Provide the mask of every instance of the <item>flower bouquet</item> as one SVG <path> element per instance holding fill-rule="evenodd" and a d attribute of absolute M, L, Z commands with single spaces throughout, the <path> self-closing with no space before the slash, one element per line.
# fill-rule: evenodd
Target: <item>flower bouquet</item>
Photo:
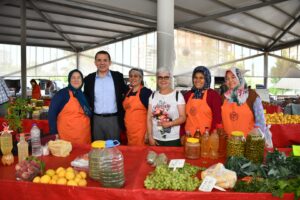
<path fill-rule="evenodd" d="M 170 133 L 171 129 L 172 128 L 164 128 L 159 124 L 163 122 L 171 121 L 167 112 L 164 108 L 160 107 L 155 107 L 154 111 L 152 113 L 153 118 L 157 120 L 157 124 L 158 122 L 157 128 L 160 132 L 161 133 L 163 138 L 167 138 L 166 137 L 165 133 Z"/>

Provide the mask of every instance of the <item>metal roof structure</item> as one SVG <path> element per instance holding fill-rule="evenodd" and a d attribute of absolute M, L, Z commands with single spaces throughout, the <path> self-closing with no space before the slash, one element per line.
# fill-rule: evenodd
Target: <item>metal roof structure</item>
<path fill-rule="evenodd" d="M 157 4 L 156 0 L 26 0 L 26 28 L 27 45 L 32 46 L 43 46 L 60 48 L 76 52 L 79 52 L 130 38 L 154 31 L 156 30 L 156 11 Z M 194 32 L 251 48 L 267 52 L 284 48 L 300 44 L 300 0 L 200 0 L 175 0 L 175 28 Z M 21 38 L 21 25 L 20 4 L 21 0 L 0 0 L 0 43 L 9 44 L 20 44 Z"/>

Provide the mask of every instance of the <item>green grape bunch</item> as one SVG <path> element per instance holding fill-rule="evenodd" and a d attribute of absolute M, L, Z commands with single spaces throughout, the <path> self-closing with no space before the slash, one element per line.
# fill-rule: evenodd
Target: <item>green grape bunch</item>
<path fill-rule="evenodd" d="M 156 167 L 154 171 L 149 174 L 146 178 L 144 182 L 144 186 L 148 189 L 167 190 L 191 191 L 193 191 L 200 185 L 200 181 L 196 175 L 200 168 L 186 163 L 183 168 L 177 169 L 174 171 L 166 165 L 160 165 Z"/>

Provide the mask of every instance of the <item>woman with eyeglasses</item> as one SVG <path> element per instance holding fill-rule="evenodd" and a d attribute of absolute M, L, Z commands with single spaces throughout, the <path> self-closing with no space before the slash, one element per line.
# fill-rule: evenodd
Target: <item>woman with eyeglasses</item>
<path fill-rule="evenodd" d="M 92 114 L 90 107 L 81 89 L 83 85 L 83 75 L 79 70 L 75 69 L 70 72 L 68 76 L 68 86 L 62 89 L 53 96 L 49 109 L 48 118 L 50 130 L 50 134 L 58 134 L 61 139 L 69 141 L 73 144 L 90 144 L 91 138 L 90 118 Z"/>
<path fill-rule="evenodd" d="M 185 113 L 185 102 L 183 96 L 180 92 L 173 90 L 171 85 L 172 81 L 171 74 L 169 70 L 165 68 L 158 69 L 157 75 L 158 91 L 153 92 L 149 99 L 148 113 L 147 120 L 149 143 L 150 145 L 171 146 L 180 146 L 180 132 L 179 134 L 180 125 L 184 122 L 186 118 Z"/>
<path fill-rule="evenodd" d="M 227 134 L 230 134 L 234 131 L 242 131 L 245 137 L 253 129 L 255 125 L 259 127 L 266 134 L 266 127 L 262 102 L 260 98 L 257 93 L 253 90 L 248 88 L 244 78 L 240 70 L 236 68 L 232 68 L 227 70 L 225 74 L 225 82 L 228 89 L 224 94 L 224 101 L 222 107 L 222 117 L 224 129 Z"/>
<path fill-rule="evenodd" d="M 190 91 L 186 93 L 184 97 L 186 101 L 186 113 L 187 117 L 185 125 L 185 131 L 190 132 L 192 137 L 198 128 L 203 135 L 207 126 L 210 130 L 210 132 L 215 131 L 217 124 L 222 124 L 221 111 L 221 96 L 217 92 L 210 88 L 211 80 L 211 75 L 209 69 L 203 66 L 199 66 L 194 69 L 192 76 L 193 87 Z"/>
<path fill-rule="evenodd" d="M 148 104 L 149 98 L 152 92 L 149 88 L 144 87 L 143 76 L 143 70 L 136 68 L 132 68 L 129 72 L 129 76 L 130 88 L 126 95 L 126 96 L 123 102 L 123 107 L 125 111 L 125 115 L 124 119 L 125 123 L 127 137 L 128 141 L 128 145 L 132 146 L 136 145 L 141 146 L 145 144 L 145 137 L 147 130 L 147 114 Z"/>

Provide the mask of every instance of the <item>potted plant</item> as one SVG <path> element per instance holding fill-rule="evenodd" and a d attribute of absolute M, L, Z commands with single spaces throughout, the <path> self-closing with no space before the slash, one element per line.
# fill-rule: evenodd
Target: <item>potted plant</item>
<path fill-rule="evenodd" d="M 32 110 L 32 107 L 27 106 L 28 102 L 27 103 L 27 99 L 19 98 L 17 98 L 15 102 L 11 104 L 9 104 L 8 109 L 8 113 L 6 116 L 6 120 L 7 120 L 10 127 L 13 130 L 17 133 L 19 133 L 23 131 L 22 123 L 22 119 L 25 119 L 27 115 L 28 112 L 29 114 Z"/>
<path fill-rule="evenodd" d="M 19 98 L 17 98 L 14 103 L 9 104 L 8 109 L 8 114 L 6 115 L 6 119 L 10 129 L 14 131 L 13 134 L 13 154 L 16 155 L 17 151 L 17 142 L 16 137 L 18 133 L 23 133 L 22 120 L 26 118 L 27 114 L 28 113 L 32 111 L 32 107 L 27 106 L 27 99 Z"/>

